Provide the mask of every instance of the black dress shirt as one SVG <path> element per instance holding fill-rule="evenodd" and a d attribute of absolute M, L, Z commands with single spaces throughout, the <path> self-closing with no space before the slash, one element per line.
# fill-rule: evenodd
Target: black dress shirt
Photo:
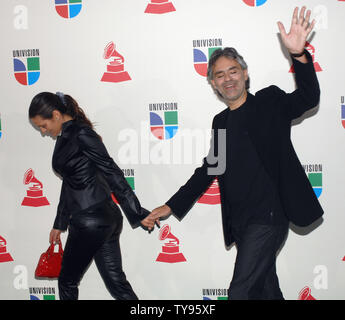
<path fill-rule="evenodd" d="M 246 121 L 247 117 L 247 111 L 251 106 L 248 99 L 243 105 L 234 110 L 229 110 L 227 119 L 226 130 L 227 134 L 226 139 L 227 166 L 224 175 L 226 198 L 226 203 L 230 208 L 229 212 L 232 227 L 240 227 L 250 223 L 263 224 L 274 224 L 286 222 L 277 193 L 258 155 L 248 134 L 248 130 Z"/>

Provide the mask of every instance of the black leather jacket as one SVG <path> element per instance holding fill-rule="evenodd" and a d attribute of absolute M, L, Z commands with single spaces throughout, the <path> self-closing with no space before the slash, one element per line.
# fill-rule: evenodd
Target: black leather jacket
<path fill-rule="evenodd" d="M 83 211 L 111 199 L 111 192 L 113 192 L 132 227 L 137 227 L 140 223 L 149 213 L 146 209 L 142 208 L 138 199 L 124 177 L 122 170 L 118 167 L 108 153 L 99 136 L 91 128 L 84 124 L 72 120 L 64 123 L 62 127 L 62 134 L 58 138 L 55 146 L 52 163 L 54 169 L 63 179 L 60 198 L 53 229 L 66 230 L 68 226 L 70 218 L 74 213 Z"/>

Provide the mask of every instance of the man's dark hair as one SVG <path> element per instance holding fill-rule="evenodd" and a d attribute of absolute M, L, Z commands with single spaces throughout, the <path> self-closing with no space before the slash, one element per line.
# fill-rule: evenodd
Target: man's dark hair
<path fill-rule="evenodd" d="M 227 57 L 227 58 L 236 60 L 240 65 L 243 70 L 245 70 L 248 68 L 246 63 L 243 58 L 237 51 L 236 49 L 229 47 L 225 47 L 227 48 L 221 48 L 214 51 L 211 56 L 208 63 L 207 77 L 208 81 L 213 80 L 213 67 L 217 60 L 221 57 Z M 245 85 L 246 85 L 246 89 L 249 89 L 249 77 Z"/>

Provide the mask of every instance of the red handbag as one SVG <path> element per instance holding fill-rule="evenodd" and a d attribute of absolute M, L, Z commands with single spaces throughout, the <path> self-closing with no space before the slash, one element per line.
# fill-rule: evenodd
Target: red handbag
<path fill-rule="evenodd" d="M 54 247 L 55 247 L 54 243 L 51 244 L 47 250 L 47 251 L 41 254 L 38 264 L 35 271 L 35 277 L 53 278 L 57 278 L 59 276 L 61 268 L 61 264 L 63 255 L 63 251 L 61 241 L 59 243 L 59 250 L 58 252 L 54 252 Z"/>

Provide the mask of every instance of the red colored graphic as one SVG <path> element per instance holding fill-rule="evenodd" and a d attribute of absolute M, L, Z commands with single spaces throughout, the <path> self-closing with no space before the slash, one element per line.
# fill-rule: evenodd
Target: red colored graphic
<path fill-rule="evenodd" d="M 305 287 L 300 291 L 299 295 L 298 300 L 316 300 L 311 294 L 311 290 L 310 288 L 306 286 L 307 287 Z"/>
<path fill-rule="evenodd" d="M 13 261 L 13 260 L 12 256 L 8 253 L 7 252 L 6 247 L 6 243 L 7 243 L 5 239 L 4 238 L 0 236 L 0 263 L 4 262 L 8 262 Z"/>
<path fill-rule="evenodd" d="M 217 177 L 215 179 L 210 186 L 203 194 L 199 199 L 197 202 L 200 203 L 214 205 L 219 204 L 221 203 L 219 186 Z"/>
<path fill-rule="evenodd" d="M 154 136 L 160 140 L 164 140 L 164 128 L 162 127 L 151 127 L 151 131 Z"/>
<path fill-rule="evenodd" d="M 344 258 L 343 257 L 342 261 L 345 261 L 345 255 Z M 345 1 L 345 0 L 344 0 L 344 1 Z"/>
<path fill-rule="evenodd" d="M 176 11 L 176 10 L 173 4 L 168 0 L 151 0 L 151 3 L 148 4 L 146 8 L 145 13 L 158 14 L 162 14 L 170 12 Z"/>
<path fill-rule="evenodd" d="M 316 72 L 320 72 L 323 71 L 318 62 L 315 62 L 315 47 L 313 46 L 308 42 L 306 42 L 306 44 L 305 48 L 308 50 L 312 57 L 312 59 L 314 63 L 314 68 Z M 295 73 L 294 68 L 293 66 L 292 66 L 289 71 L 291 73 Z"/>
<path fill-rule="evenodd" d="M 111 193 L 111 197 L 114 203 L 119 204 L 119 203 L 114 194 L 115 193 Z"/>
<path fill-rule="evenodd" d="M 43 196 L 43 186 L 41 182 L 35 178 L 34 173 L 34 172 L 31 168 L 26 171 L 24 175 L 24 179 L 23 183 L 26 185 L 32 183 L 33 185 L 29 187 L 27 191 L 27 195 L 23 200 L 21 205 L 23 206 L 27 206 L 36 207 L 48 205 L 50 204 L 47 199 L 47 198 Z"/>
<path fill-rule="evenodd" d="M 266 3 L 267 0 L 243 0 L 243 2 L 249 6 L 254 7 L 260 6 Z"/>
<path fill-rule="evenodd" d="M 255 6 L 255 0 L 243 0 L 244 2 L 245 3 L 250 6 Z"/>
<path fill-rule="evenodd" d="M 114 60 L 109 62 L 107 66 L 107 72 L 104 73 L 102 78 L 101 81 L 106 82 L 112 82 L 114 83 L 126 81 L 131 79 L 129 75 L 124 69 L 124 57 L 118 53 L 115 49 L 115 45 L 114 42 L 109 42 L 105 48 L 103 57 L 105 58 L 103 59 L 109 59 L 113 57 L 114 57 Z"/>
<path fill-rule="evenodd" d="M 171 239 L 173 239 L 163 245 L 162 247 L 162 251 L 158 256 L 156 260 L 156 261 L 168 263 L 173 263 L 182 262 L 186 261 L 186 260 L 183 254 L 179 252 L 179 240 L 170 232 L 171 228 L 170 226 L 166 224 L 161 229 L 159 233 L 159 240 Z"/>

